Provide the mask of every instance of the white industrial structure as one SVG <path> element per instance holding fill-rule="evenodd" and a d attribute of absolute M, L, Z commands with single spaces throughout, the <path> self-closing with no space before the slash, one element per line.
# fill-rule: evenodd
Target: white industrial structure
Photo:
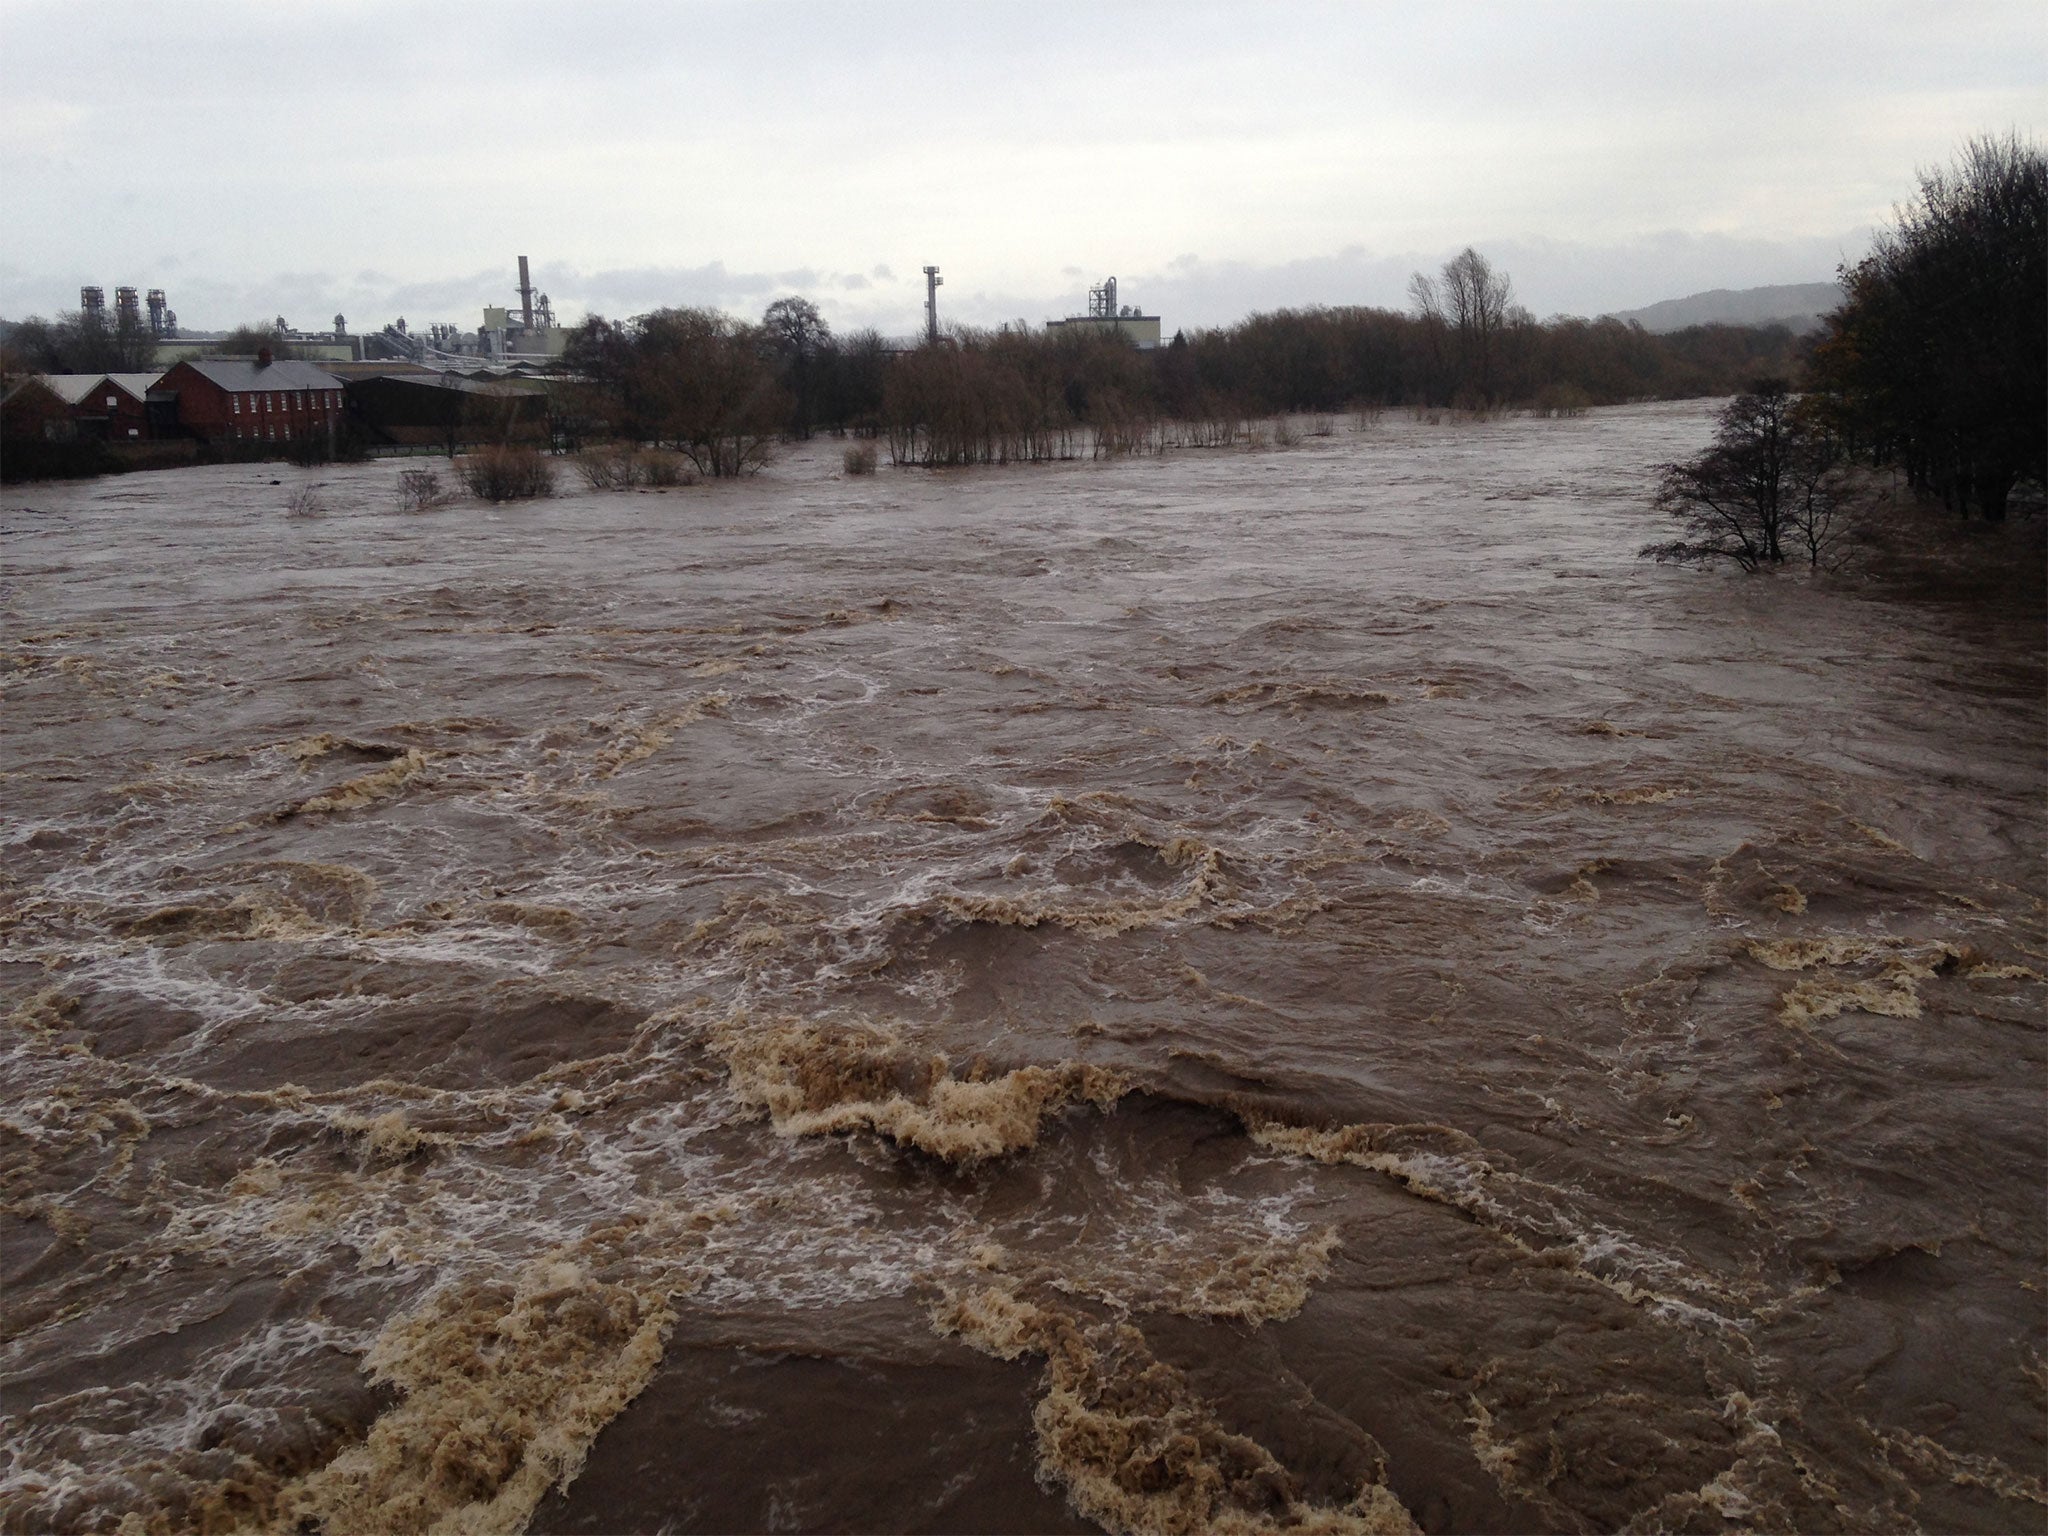
<path fill-rule="evenodd" d="M 1161 318 L 1156 315 L 1144 315 L 1138 307 L 1118 304 L 1117 278 L 1111 276 L 1089 290 L 1087 314 L 1046 321 L 1047 332 L 1062 329 L 1110 333 L 1126 336 L 1141 350 L 1156 349 L 1161 343 Z"/>

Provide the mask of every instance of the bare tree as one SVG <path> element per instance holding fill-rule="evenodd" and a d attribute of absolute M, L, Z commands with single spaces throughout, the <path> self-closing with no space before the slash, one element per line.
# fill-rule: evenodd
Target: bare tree
<path fill-rule="evenodd" d="M 254 356 L 267 348 L 275 361 L 304 359 L 304 349 L 289 341 L 283 326 L 275 322 L 257 322 L 237 326 L 205 349 L 208 355 L 231 357 Z"/>
<path fill-rule="evenodd" d="M 32 316 L 13 327 L 8 342 L 29 371 L 62 373 L 139 372 L 153 365 L 156 341 L 145 326 L 125 311 L 110 319 L 103 310 L 62 312 L 54 323 Z"/>
<path fill-rule="evenodd" d="M 1681 523 L 1681 538 L 1645 547 L 1641 553 L 1654 559 L 1703 564 L 1725 559 L 1750 572 L 1785 561 L 1788 547 L 1805 553 L 1816 569 L 1829 557 L 1841 533 L 1847 502 L 1835 443 L 1793 399 L 1783 379 L 1758 380 L 1722 410 L 1712 446 L 1694 460 L 1663 465 L 1656 505 Z"/>
<path fill-rule="evenodd" d="M 1417 271 L 1411 278 L 1408 291 L 1412 304 L 1434 338 L 1447 335 L 1454 350 L 1458 391 L 1482 403 L 1492 403 L 1496 393 L 1494 377 L 1498 339 L 1509 322 L 1512 297 L 1511 279 L 1499 272 L 1475 249 L 1469 247 L 1444 264 L 1437 279 Z"/>
<path fill-rule="evenodd" d="M 664 309 L 635 321 L 635 369 L 658 437 L 675 442 L 704 475 L 723 477 L 752 473 L 764 465 L 792 407 L 763 358 L 759 333 L 721 314 L 701 309 Z"/>

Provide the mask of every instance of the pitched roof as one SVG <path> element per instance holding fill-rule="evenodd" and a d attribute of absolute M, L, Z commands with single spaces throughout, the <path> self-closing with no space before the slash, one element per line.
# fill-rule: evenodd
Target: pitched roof
<path fill-rule="evenodd" d="M 65 373 L 40 375 L 42 382 L 54 393 L 68 405 L 79 405 L 108 376 L 103 373 Z"/>
<path fill-rule="evenodd" d="M 188 358 L 179 366 L 191 368 L 222 389 L 235 392 L 269 389 L 338 389 L 343 386 L 340 379 L 313 364 L 294 360 L 282 360 L 261 366 L 254 358 Z"/>
<path fill-rule="evenodd" d="M 25 403 L 33 401 L 39 393 L 53 400 L 59 399 L 49 384 L 48 376 L 30 375 L 17 378 L 0 391 L 0 403 L 11 403 L 19 400 Z"/>
<path fill-rule="evenodd" d="M 132 372 L 110 373 L 104 377 L 137 399 L 144 399 L 149 389 L 155 386 L 162 377 L 164 369 L 148 372 Z"/>

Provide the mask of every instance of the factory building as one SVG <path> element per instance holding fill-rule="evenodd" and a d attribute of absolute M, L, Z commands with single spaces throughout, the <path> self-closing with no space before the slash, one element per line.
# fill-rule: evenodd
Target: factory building
<path fill-rule="evenodd" d="M 348 416 L 361 441 L 370 446 L 444 447 L 452 451 L 461 444 L 518 442 L 545 445 L 549 436 L 548 399 L 536 386 L 512 380 L 464 378 L 458 374 L 384 365 L 376 372 L 364 365 L 345 382 Z"/>
<path fill-rule="evenodd" d="M 363 339 L 360 356 L 365 360 L 391 360 L 444 368 L 482 363 L 508 367 L 524 366 L 545 369 L 559 362 L 573 331 L 557 324 L 548 295 L 533 288 L 527 256 L 518 256 L 518 305 L 486 305 L 482 312 L 482 324 L 472 332 L 454 324 L 431 324 L 423 330 L 409 329 L 404 317 Z"/>
<path fill-rule="evenodd" d="M 73 437 L 117 442 L 138 441 L 151 437 L 146 401 L 159 376 L 154 373 L 86 374 L 43 375 L 42 382 L 64 402 Z"/>
<path fill-rule="evenodd" d="M 1157 349 L 1161 343 L 1161 318 L 1156 315 L 1147 316 L 1134 306 L 1118 306 L 1117 279 L 1111 275 L 1100 285 L 1090 289 L 1087 314 L 1046 321 L 1047 332 L 1100 333 L 1125 336 L 1140 350 Z"/>
<path fill-rule="evenodd" d="M 286 444 L 324 434 L 331 443 L 344 418 L 343 381 L 313 364 L 299 361 L 273 361 L 267 349 L 254 358 L 188 359 L 171 368 L 148 394 L 153 422 L 170 424 L 175 435 L 195 437 L 207 442 L 254 442 Z"/>

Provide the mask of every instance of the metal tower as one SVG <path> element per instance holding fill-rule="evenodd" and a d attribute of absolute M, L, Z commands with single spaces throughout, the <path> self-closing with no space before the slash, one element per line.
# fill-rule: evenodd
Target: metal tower
<path fill-rule="evenodd" d="M 923 270 L 927 283 L 926 324 L 926 341 L 935 345 L 939 339 L 938 317 L 936 303 L 936 288 L 942 284 L 938 266 L 926 265 Z"/>

